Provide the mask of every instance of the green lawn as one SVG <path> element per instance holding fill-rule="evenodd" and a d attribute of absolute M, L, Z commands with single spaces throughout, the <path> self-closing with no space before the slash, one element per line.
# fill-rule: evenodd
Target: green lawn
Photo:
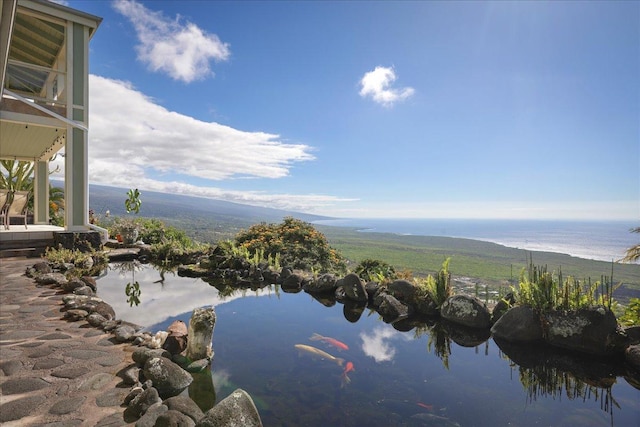
<path fill-rule="evenodd" d="M 421 236 L 406 236 L 384 233 L 359 232 L 355 229 L 342 227 L 316 226 L 317 229 L 325 234 L 331 246 L 337 249 L 350 261 L 352 266 L 367 258 L 377 259 L 387 262 L 398 270 L 411 270 L 415 277 L 437 272 L 445 258 L 452 257 L 449 268 L 454 277 L 463 276 L 479 279 L 485 283 L 492 285 L 503 284 L 511 278 L 517 279 L 522 269 L 527 266 L 530 254 L 535 265 L 546 265 L 549 270 L 557 271 L 561 269 L 564 276 L 570 275 L 580 279 L 600 280 L 601 276 L 611 276 L 612 263 L 582 259 L 563 254 L 522 250 L 482 241 L 457 238 Z M 615 263 L 613 267 L 614 283 L 624 283 L 628 289 L 636 291 L 640 297 L 640 265 L 623 264 Z"/>

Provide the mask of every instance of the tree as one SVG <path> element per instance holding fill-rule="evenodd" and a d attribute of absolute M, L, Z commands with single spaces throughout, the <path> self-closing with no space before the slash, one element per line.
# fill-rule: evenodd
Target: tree
<path fill-rule="evenodd" d="M 626 250 L 626 254 L 624 258 L 621 259 L 621 262 L 627 262 L 632 263 L 637 261 L 640 260 L 640 244 L 637 244 Z M 630 232 L 635 233 L 640 233 L 640 227 L 638 227 L 631 229 Z"/>

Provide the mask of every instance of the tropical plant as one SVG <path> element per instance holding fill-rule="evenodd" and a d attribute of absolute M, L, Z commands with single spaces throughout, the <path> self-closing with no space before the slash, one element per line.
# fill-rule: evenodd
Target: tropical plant
<path fill-rule="evenodd" d="M 265 258 L 273 258 L 278 254 L 282 265 L 309 271 L 324 272 L 336 272 L 341 273 L 346 271 L 346 264 L 343 257 L 334 249 L 330 247 L 325 236 L 317 230 L 310 224 L 291 217 L 286 217 L 281 224 L 268 224 L 263 222 L 252 226 L 247 230 L 240 232 L 235 239 L 235 244 L 240 247 L 246 248 L 251 256 L 261 250 Z"/>
<path fill-rule="evenodd" d="M 415 281 L 418 288 L 418 292 L 427 296 L 435 303 L 436 307 L 440 307 L 445 301 L 448 298 L 454 293 L 451 284 L 451 274 L 448 269 L 449 268 L 450 258 L 447 258 L 443 263 L 440 270 L 435 276 L 429 275 L 424 279 Z"/>
<path fill-rule="evenodd" d="M 378 282 L 397 279 L 397 275 L 394 267 L 383 261 L 374 259 L 364 259 L 358 264 L 354 270 L 354 273 L 358 275 L 362 279 L 366 281 L 378 281 Z"/>
<path fill-rule="evenodd" d="M 548 271 L 546 266 L 535 266 L 531 260 L 528 268 L 522 270 L 518 287 L 511 286 L 518 304 L 529 306 L 537 310 L 574 310 L 598 305 L 602 305 L 611 309 L 617 304 L 612 297 L 613 293 L 618 286 L 613 285 L 613 265 L 611 277 L 602 276 L 600 281 L 591 282 L 591 279 L 579 280 L 571 276 L 563 278 L 561 268 L 557 274 Z"/>
<path fill-rule="evenodd" d="M 0 188 L 7 189 L 13 191 L 33 191 L 33 180 L 34 164 L 33 162 L 12 160 L 0 160 L 0 169 L 2 173 L 0 177 Z"/>
<path fill-rule="evenodd" d="M 626 262 L 630 263 L 637 262 L 640 258 L 640 243 L 633 246 L 626 250 L 626 254 L 625 257 L 621 259 L 621 262 Z M 631 228 L 630 232 L 635 233 L 640 233 L 640 227 Z"/>
<path fill-rule="evenodd" d="M 618 319 L 619 323 L 627 327 L 634 326 L 640 326 L 640 298 L 630 298 L 627 306 L 625 307 L 624 312 Z"/>

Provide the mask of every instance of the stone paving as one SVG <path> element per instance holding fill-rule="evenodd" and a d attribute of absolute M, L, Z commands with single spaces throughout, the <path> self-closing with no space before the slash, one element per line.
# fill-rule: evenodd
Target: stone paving
<path fill-rule="evenodd" d="M 123 401 L 131 388 L 124 385 L 118 373 L 132 364 L 131 353 L 133 349 L 129 344 L 114 343 L 110 334 L 94 328 L 84 321 L 72 322 L 62 319 L 62 292 L 58 289 L 39 285 L 25 275 L 26 268 L 39 261 L 35 258 L 0 258 L 0 425 L 5 426 L 122 426 L 132 424 L 125 422 Z"/>

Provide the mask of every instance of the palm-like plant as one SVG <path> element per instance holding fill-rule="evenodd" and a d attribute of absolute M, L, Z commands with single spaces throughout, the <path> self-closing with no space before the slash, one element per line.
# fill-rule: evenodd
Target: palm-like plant
<path fill-rule="evenodd" d="M 34 163 L 32 162 L 12 160 L 1 160 L 0 163 L 0 188 L 7 189 L 13 191 L 33 191 L 33 179 Z"/>
<path fill-rule="evenodd" d="M 640 260 L 640 244 L 637 244 L 626 250 L 626 254 L 624 258 L 621 259 L 621 262 L 627 262 L 631 263 Z M 630 232 L 635 233 L 640 233 L 640 227 L 638 227 L 631 229 Z"/>

